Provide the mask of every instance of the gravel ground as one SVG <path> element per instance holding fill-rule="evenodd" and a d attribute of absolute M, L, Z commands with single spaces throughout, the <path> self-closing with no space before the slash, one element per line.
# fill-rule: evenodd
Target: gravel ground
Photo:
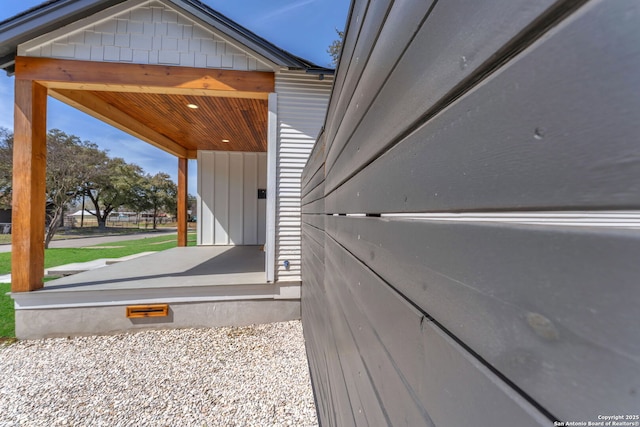
<path fill-rule="evenodd" d="M 0 426 L 280 426 L 313 426 L 317 424 L 300 321 L 251 326 L 252 327 L 150 331 L 109 336 L 23 341 L 0 348 Z"/>

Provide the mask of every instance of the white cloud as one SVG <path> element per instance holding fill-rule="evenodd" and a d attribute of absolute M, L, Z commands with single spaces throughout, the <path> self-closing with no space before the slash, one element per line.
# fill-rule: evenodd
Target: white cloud
<path fill-rule="evenodd" d="M 258 21 L 265 21 L 273 19 L 285 14 L 287 14 L 297 9 L 316 2 L 319 0 L 299 0 L 289 4 L 281 7 L 261 16 Z"/>

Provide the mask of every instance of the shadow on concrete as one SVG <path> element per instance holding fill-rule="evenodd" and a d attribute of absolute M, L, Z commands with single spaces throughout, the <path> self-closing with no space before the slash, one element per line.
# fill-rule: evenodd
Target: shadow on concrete
<path fill-rule="evenodd" d="M 201 247 L 176 248 L 102 268 L 81 273 L 48 282 L 41 291 L 51 291 L 74 288 L 101 287 L 112 289 L 117 288 L 116 284 L 130 284 L 125 288 L 135 288 L 137 283 L 140 287 L 151 284 L 155 287 L 214 284 L 223 285 L 265 283 L 265 254 L 259 246 Z"/>

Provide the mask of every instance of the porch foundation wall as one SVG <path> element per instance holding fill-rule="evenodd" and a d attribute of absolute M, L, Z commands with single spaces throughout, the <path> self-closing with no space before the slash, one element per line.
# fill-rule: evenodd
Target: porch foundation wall
<path fill-rule="evenodd" d="M 20 339 L 33 339 L 108 334 L 154 329 L 201 328 L 231 326 L 243 326 L 301 319 L 300 300 L 259 300 L 257 301 L 223 301 L 192 303 L 173 303 L 169 305 L 169 315 L 165 317 L 156 317 L 133 319 L 125 318 L 126 306 L 111 306 L 50 309 L 15 310 L 16 337 Z"/>

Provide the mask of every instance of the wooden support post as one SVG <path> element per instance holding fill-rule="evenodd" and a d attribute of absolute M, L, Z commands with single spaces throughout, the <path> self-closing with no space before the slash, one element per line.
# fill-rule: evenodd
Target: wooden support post
<path fill-rule="evenodd" d="M 46 126 L 47 88 L 33 81 L 20 79 L 18 75 L 15 82 L 14 152 L 13 157 L 12 255 L 12 292 L 26 292 L 41 288 L 44 271 L 44 253 L 46 173 Z"/>
<path fill-rule="evenodd" d="M 187 247 L 187 225 L 188 217 L 187 213 L 188 175 L 188 158 L 178 158 L 178 183 L 177 206 L 177 222 L 178 236 L 177 247 Z"/>

